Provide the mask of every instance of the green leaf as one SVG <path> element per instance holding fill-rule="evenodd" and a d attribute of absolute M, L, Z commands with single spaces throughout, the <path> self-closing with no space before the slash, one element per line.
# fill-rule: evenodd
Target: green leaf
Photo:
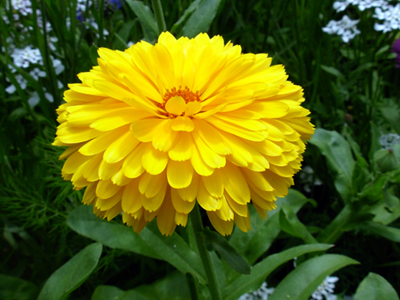
<path fill-rule="evenodd" d="M 161 260 L 161 256 L 154 251 L 144 240 L 129 227 L 124 225 L 113 222 L 108 222 L 96 217 L 93 213 L 91 206 L 82 205 L 70 212 L 67 219 L 67 225 L 76 232 L 84 236 L 99 242 L 108 247 L 113 248 L 122 249 Z"/>
<path fill-rule="evenodd" d="M 171 236 L 165 237 L 159 231 L 156 222 L 151 222 L 144 228 L 140 234 L 140 236 L 161 258 L 174 266 L 183 273 L 190 273 L 196 277 L 197 277 L 201 284 L 205 284 L 206 282 L 205 275 L 202 263 L 199 257 L 186 243 L 175 231 Z"/>
<path fill-rule="evenodd" d="M 337 69 L 336 68 L 324 65 L 321 65 L 321 68 L 328 73 L 332 75 L 341 79 L 344 79 L 344 77 L 342 73 Z"/>
<path fill-rule="evenodd" d="M 331 247 L 331 245 L 323 244 L 312 244 L 308 245 L 301 245 L 269 256 L 260 262 L 253 266 L 250 275 L 242 275 L 223 290 L 223 298 L 226 300 L 237 300 L 241 295 L 258 289 L 265 280 L 269 274 L 282 264 L 294 258 L 310 252 L 323 251 Z M 281 298 L 282 300 L 287 298 Z"/>
<path fill-rule="evenodd" d="M 354 296 L 354 300 L 399 300 L 399 297 L 395 290 L 386 279 L 379 275 L 374 273 L 370 272 L 363 280 L 358 287 L 355 295 Z"/>
<path fill-rule="evenodd" d="M 376 215 L 373 219 L 374 222 L 381 223 L 385 225 L 392 223 L 394 221 L 400 217 L 400 205 L 398 205 L 392 209 L 389 209 L 384 201 L 381 201 L 376 204 L 372 206 L 369 207 L 369 213 Z"/>
<path fill-rule="evenodd" d="M 398 167 L 398 163 L 399 163 L 396 157 L 393 153 L 393 151 L 389 151 L 388 149 L 380 149 L 374 153 L 373 159 L 376 166 L 379 171 L 383 173 L 389 172 L 394 170 Z"/>
<path fill-rule="evenodd" d="M 370 221 L 372 222 L 368 222 L 366 226 L 364 227 L 379 235 L 395 242 L 400 242 L 400 229 L 398 228 L 390 227 L 376 222 Z"/>
<path fill-rule="evenodd" d="M 98 48 L 97 45 L 93 44 L 90 47 L 90 58 L 93 64 L 94 65 L 98 65 L 97 58 L 99 57 L 97 53 Z"/>
<path fill-rule="evenodd" d="M 344 200 L 350 202 L 354 193 L 352 185 L 352 175 L 355 164 L 349 144 L 340 134 L 335 131 L 329 131 L 319 128 L 317 128 L 312 138 L 309 142 L 319 148 L 322 154 L 326 157 L 328 165 L 331 171 L 333 171 L 335 179 L 334 183 L 337 190 Z"/>
<path fill-rule="evenodd" d="M 198 35 L 199 33 L 208 31 L 210 26 L 216 15 L 221 0 L 202 0 L 197 8 L 190 17 L 186 24 L 184 25 L 183 30 L 183 35 L 187 37 L 192 38 Z"/>
<path fill-rule="evenodd" d="M 39 291 L 38 287 L 34 284 L 30 282 L 16 277 L 0 274 L 0 299 L 5 300 L 16 300 L 14 299 L 23 300 L 33 300 L 37 299 L 37 294 L 38 296 Z"/>
<path fill-rule="evenodd" d="M 51 300 L 66 299 L 70 293 L 79 287 L 93 271 L 97 265 L 102 251 L 102 245 L 99 243 L 95 243 L 88 246 L 82 250 L 52 274 L 46 282 L 40 293 L 38 300 Z"/>
<path fill-rule="evenodd" d="M 304 262 L 285 277 L 275 289 L 273 294 L 269 298 L 269 300 L 280 300 L 284 299 L 299 300 L 307 300 L 310 296 L 324 280 L 329 275 L 339 269 L 351 264 L 358 264 L 358 262 L 346 256 L 334 254 L 326 254 L 326 255 L 315 257 Z"/>
<path fill-rule="evenodd" d="M 385 187 L 387 181 L 387 177 L 385 176 L 381 176 L 383 177 L 379 177 L 372 183 L 360 193 L 358 194 L 359 196 L 360 201 L 371 204 L 383 199 L 383 193 L 384 185 Z"/>
<path fill-rule="evenodd" d="M 171 32 L 174 33 L 180 25 L 186 21 L 193 12 L 193 11 L 197 9 L 201 1 L 202 0 L 194 0 L 185 11 L 178 21 L 175 23 L 171 29 Z"/>
<path fill-rule="evenodd" d="M 142 26 L 144 34 L 146 40 L 150 42 L 155 40 L 158 36 L 158 27 L 154 16 L 150 9 L 140 1 L 126 0 L 127 3 L 133 12 L 135 13 L 139 20 Z"/>
<path fill-rule="evenodd" d="M 395 131 L 399 134 L 400 134 L 400 120 L 399 111 L 391 106 L 382 106 L 380 109 L 384 117 L 390 124 Z"/>
<path fill-rule="evenodd" d="M 125 291 L 119 289 L 113 286 L 101 286 L 97 287 L 90 300 L 172 300 L 183 300 L 190 299 L 190 293 L 186 277 L 182 273 L 175 272 L 150 285 L 143 285 L 131 290 Z"/>
<path fill-rule="evenodd" d="M 250 267 L 246 260 L 228 243 L 226 239 L 224 239 L 221 235 L 206 228 L 204 231 L 209 249 L 207 249 L 211 251 L 213 250 L 219 253 L 224 260 L 237 272 L 243 274 L 250 274 Z"/>
<path fill-rule="evenodd" d="M 318 243 L 316 239 L 312 236 L 303 223 L 302 224 L 296 215 L 288 204 L 284 203 L 280 212 L 279 219 L 279 223 L 282 230 L 289 234 L 302 239 L 306 243 L 310 244 L 314 244 Z"/>
<path fill-rule="evenodd" d="M 279 212 L 283 203 L 287 203 L 292 208 L 293 212 L 297 213 L 303 205 L 309 201 L 303 194 L 293 189 L 289 189 L 289 193 L 285 198 L 276 200 L 276 203 L 278 207 L 270 212 L 268 212 L 268 217 L 265 222 L 261 219 L 252 205 L 249 206 L 251 221 L 251 230 L 246 233 L 241 231 L 236 228 L 229 242 L 235 249 L 245 257 L 250 264 L 252 264 L 263 254 L 267 251 L 280 232 L 279 219 Z"/>

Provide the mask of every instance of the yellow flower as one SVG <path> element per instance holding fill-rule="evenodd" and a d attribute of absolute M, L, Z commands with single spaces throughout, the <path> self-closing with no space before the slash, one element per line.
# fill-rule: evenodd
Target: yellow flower
<path fill-rule="evenodd" d="M 183 37 L 176 40 L 169 32 L 161 33 L 156 45 L 139 42 L 123 52 L 100 48 L 98 65 L 90 71 L 77 75 L 83 83 L 71 84 L 64 95 L 65 102 L 57 109 L 59 125 L 54 145 L 68 147 L 59 159 L 67 159 L 62 170 L 64 180 L 71 180 L 76 190 L 86 187 L 83 204 L 93 204 L 96 215 L 110 220 L 122 212 L 124 221 L 138 233 L 156 216 L 160 232 L 170 236 L 178 225 L 186 226 L 188 216 L 197 201 L 206 212 L 214 228 L 223 235 L 231 234 L 234 222 L 245 233 L 250 227 L 248 205 L 251 201 L 261 217 L 267 216 L 267 211 L 275 208 L 276 197 L 284 197 L 293 183 L 293 175 L 300 170 L 306 140 L 315 132 L 308 116 L 309 111 L 300 105 L 304 101 L 302 88 L 289 82 L 283 65 L 270 66 L 272 60 L 265 54 L 243 54 L 240 47 L 229 42 L 225 44 L 221 36 L 211 38 L 205 33 L 191 39 Z"/>

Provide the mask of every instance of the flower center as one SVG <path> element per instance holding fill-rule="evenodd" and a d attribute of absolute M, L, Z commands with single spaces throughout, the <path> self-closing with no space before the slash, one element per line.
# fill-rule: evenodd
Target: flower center
<path fill-rule="evenodd" d="M 170 118 L 174 118 L 178 116 L 188 116 L 188 117 L 192 116 L 200 111 L 202 107 L 199 96 L 199 92 L 193 93 L 187 86 L 183 89 L 179 85 L 179 89 L 173 88 L 171 90 L 167 90 L 163 98 L 164 102 L 161 106 L 166 112 Z"/>

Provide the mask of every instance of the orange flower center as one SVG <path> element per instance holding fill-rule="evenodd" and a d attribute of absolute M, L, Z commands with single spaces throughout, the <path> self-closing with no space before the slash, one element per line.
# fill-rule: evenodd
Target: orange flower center
<path fill-rule="evenodd" d="M 179 89 L 173 88 L 171 90 L 167 90 L 163 98 L 164 103 L 159 106 L 165 111 L 167 116 L 171 118 L 175 118 L 178 116 L 185 116 L 190 117 L 199 112 L 202 107 L 198 91 L 194 94 L 187 86 L 183 89 L 179 85 Z"/>

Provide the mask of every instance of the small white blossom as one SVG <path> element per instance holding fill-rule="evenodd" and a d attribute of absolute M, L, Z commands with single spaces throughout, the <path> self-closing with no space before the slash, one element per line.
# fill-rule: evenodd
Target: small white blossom
<path fill-rule="evenodd" d="M 345 10 L 349 4 L 347 1 L 335 1 L 333 4 L 333 8 L 337 11 L 335 12 L 340 12 Z"/>
<path fill-rule="evenodd" d="M 267 284 L 268 283 L 264 282 L 259 289 L 253 292 L 242 295 L 238 300 L 268 300 L 269 295 L 273 293 L 274 292 L 274 288 L 267 288 Z"/>
<path fill-rule="evenodd" d="M 338 277 L 332 276 L 327 276 L 320 286 L 315 290 L 311 296 L 312 299 L 317 300 L 324 300 L 324 298 L 327 300 L 337 300 L 337 296 L 333 295 L 335 286 L 335 284 L 339 279 Z"/>
<path fill-rule="evenodd" d="M 375 22 L 374 29 L 377 31 L 390 32 L 388 31 L 396 30 L 400 29 L 400 3 L 399 3 L 395 6 L 389 5 L 382 7 L 376 7 L 375 10 L 375 14 L 372 16 L 379 20 L 384 21 L 384 24 L 376 23 Z"/>
<path fill-rule="evenodd" d="M 381 143 L 382 148 L 387 149 L 391 149 L 396 144 L 400 144 L 400 135 L 399 135 L 395 133 L 388 133 L 390 134 L 385 134 L 380 136 L 379 139 L 380 145 Z"/>
<path fill-rule="evenodd" d="M 20 49 L 16 48 L 11 55 L 12 58 L 13 56 L 13 61 L 14 63 L 17 67 L 28 68 L 30 64 L 42 64 L 42 57 L 40 51 L 36 48 L 32 48 L 29 46 L 26 47 L 22 49 Z"/>
<path fill-rule="evenodd" d="M 135 42 L 130 41 L 127 43 L 127 47 L 129 48 L 136 43 L 133 43 Z"/>
<path fill-rule="evenodd" d="M 309 166 L 304 166 L 299 174 L 300 180 L 300 182 L 304 184 L 304 190 L 309 193 L 311 192 L 311 185 L 318 186 L 322 185 L 322 181 L 320 179 L 316 178 L 314 174 L 314 170 Z"/>
<path fill-rule="evenodd" d="M 352 20 L 346 15 L 344 15 L 342 19 L 338 21 L 330 20 L 326 27 L 322 28 L 323 31 L 329 34 L 336 34 L 340 36 L 345 43 L 349 42 L 352 39 L 358 34 L 360 33 L 356 26 L 359 21 L 360 20 Z"/>
<path fill-rule="evenodd" d="M 21 74 L 17 74 L 16 76 L 15 74 L 15 78 L 18 83 L 22 89 L 25 89 L 27 85 L 27 81 Z M 16 87 L 13 85 L 11 85 L 5 89 L 6 92 L 10 94 L 14 93 L 16 91 Z"/>
<path fill-rule="evenodd" d="M 18 11 L 23 15 L 25 16 L 32 13 L 31 1 L 29 0 L 11 0 L 11 4 L 13 9 Z"/>
<path fill-rule="evenodd" d="M 62 60 L 57 59 L 54 59 L 52 58 L 53 67 L 55 71 L 56 75 L 58 75 L 63 72 L 65 68 L 61 61 Z"/>
<path fill-rule="evenodd" d="M 84 0 L 77 0 L 77 4 L 76 9 L 78 11 L 85 12 L 86 8 L 86 2 L 88 1 Z M 88 5 L 89 8 L 92 4 L 93 3 L 89 0 Z"/>
<path fill-rule="evenodd" d="M 38 78 L 40 77 L 44 77 L 46 76 L 46 72 L 43 71 L 36 67 L 34 69 L 29 72 L 32 77 L 36 80 L 40 79 Z"/>

